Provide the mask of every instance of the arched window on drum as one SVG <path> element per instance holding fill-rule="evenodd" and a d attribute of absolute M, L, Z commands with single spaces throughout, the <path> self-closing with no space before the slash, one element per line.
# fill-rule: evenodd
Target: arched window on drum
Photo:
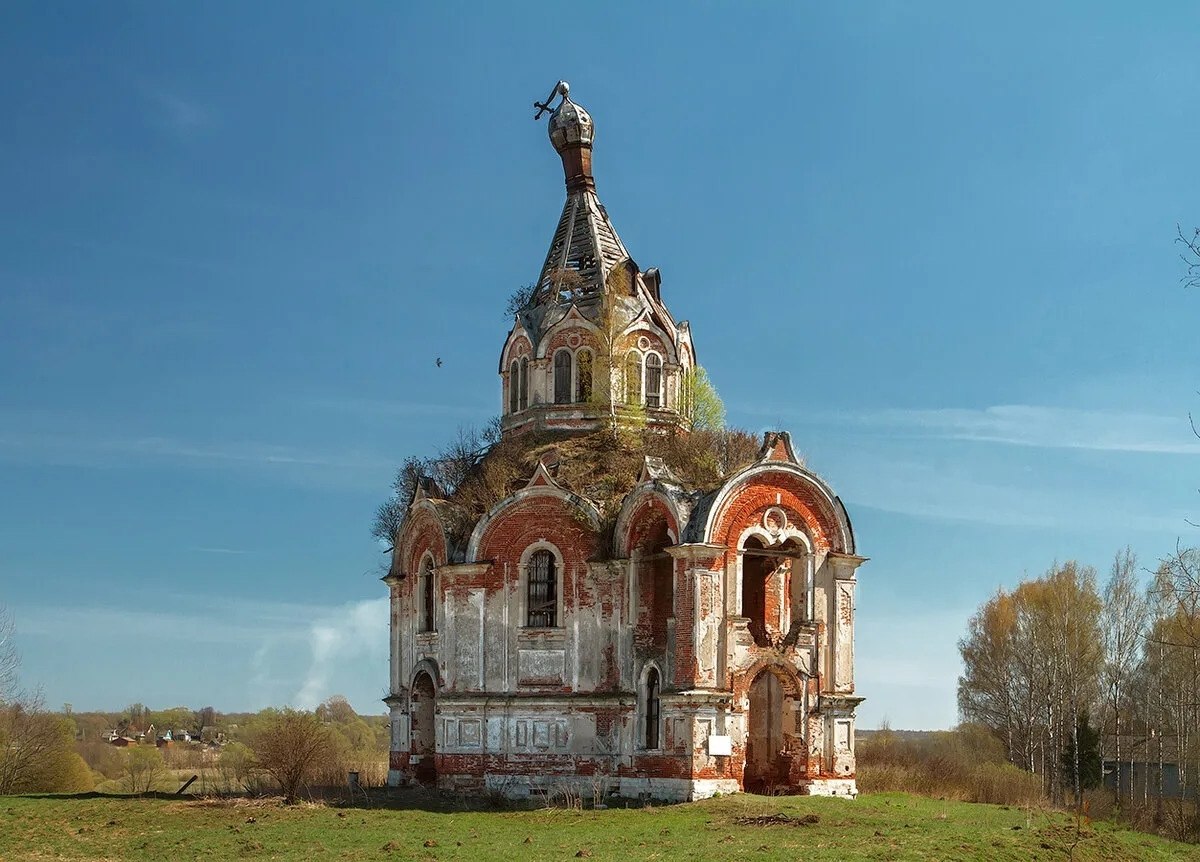
<path fill-rule="evenodd" d="M 663 406 L 662 389 L 662 358 L 656 353 L 651 352 L 647 354 L 645 362 L 645 403 L 647 408 L 658 408 Z"/>
<path fill-rule="evenodd" d="M 566 404 L 572 402 L 572 356 L 570 350 L 564 348 L 555 353 L 553 368 L 553 391 L 555 404 Z"/>

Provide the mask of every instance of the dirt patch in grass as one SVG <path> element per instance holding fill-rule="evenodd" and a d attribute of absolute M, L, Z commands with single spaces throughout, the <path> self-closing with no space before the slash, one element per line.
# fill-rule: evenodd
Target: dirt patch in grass
<path fill-rule="evenodd" d="M 815 825 L 820 822 L 820 816 L 812 813 L 794 817 L 790 816 L 785 813 L 778 814 L 754 816 L 747 816 L 735 818 L 734 823 L 741 826 L 806 826 Z"/>

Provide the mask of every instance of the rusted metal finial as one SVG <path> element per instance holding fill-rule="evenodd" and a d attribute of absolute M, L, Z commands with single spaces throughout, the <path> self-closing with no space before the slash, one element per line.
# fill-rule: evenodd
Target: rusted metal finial
<path fill-rule="evenodd" d="M 533 104 L 538 110 L 533 119 L 539 120 L 543 113 L 550 112 L 554 110 L 549 103 L 554 99 L 556 95 L 561 95 L 565 99 L 569 92 L 569 84 L 565 81 L 559 80 L 555 85 L 551 92 L 544 102 L 535 101 Z"/>

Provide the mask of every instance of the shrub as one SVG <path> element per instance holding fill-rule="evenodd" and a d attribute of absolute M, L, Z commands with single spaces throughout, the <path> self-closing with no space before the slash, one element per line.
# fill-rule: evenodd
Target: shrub
<path fill-rule="evenodd" d="M 918 738 L 905 738 L 887 729 L 860 741 L 858 756 L 858 784 L 864 792 L 907 792 L 956 800 L 1018 805 L 1039 803 L 1042 799 L 1041 778 L 1006 762 L 1002 745 L 988 730 L 975 725 L 963 725 L 953 731 L 931 733 Z"/>
<path fill-rule="evenodd" d="M 276 780 L 288 804 L 295 802 L 299 790 L 308 784 L 325 769 L 334 752 L 329 728 L 312 713 L 287 708 L 281 711 L 270 710 L 257 721 L 248 735 L 248 746 L 253 755 L 253 764 Z"/>
<path fill-rule="evenodd" d="M 153 789 L 158 781 L 165 773 L 165 767 L 162 755 L 155 746 L 139 745 L 129 749 L 125 767 L 125 784 L 130 793 L 146 793 Z"/>

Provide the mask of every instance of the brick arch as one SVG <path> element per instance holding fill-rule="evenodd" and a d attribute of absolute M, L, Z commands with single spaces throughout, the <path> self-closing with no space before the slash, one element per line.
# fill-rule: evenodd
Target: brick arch
<path fill-rule="evenodd" d="M 423 658 L 413 666 L 409 679 L 409 686 L 410 690 L 417 677 L 422 673 L 428 674 L 433 684 L 435 692 L 444 688 L 444 682 L 437 664 L 433 659 L 427 658 Z"/>
<path fill-rule="evenodd" d="M 587 550 L 582 559 L 586 560 L 595 550 L 600 526 L 598 512 L 583 499 L 552 485 L 538 485 L 525 488 L 500 502 L 476 524 L 467 547 L 467 560 L 504 559 L 511 555 L 513 542 L 521 542 L 521 550 L 531 542 L 544 539 L 562 548 L 569 546 Z"/>
<path fill-rule="evenodd" d="M 636 547 L 645 546 L 649 541 L 660 545 L 663 538 L 667 539 L 667 544 L 676 544 L 679 539 L 679 519 L 677 510 L 671 501 L 660 491 L 647 485 L 634 490 L 626 499 L 619 514 L 614 530 L 614 553 L 619 558 L 628 558 Z"/>
<path fill-rule="evenodd" d="M 531 339 L 527 336 L 523 330 L 516 330 L 509 337 L 502 350 L 500 358 L 499 373 L 503 374 L 507 373 L 512 359 L 526 356 L 533 360 L 533 347 Z"/>
<path fill-rule="evenodd" d="M 795 698 L 801 697 L 804 691 L 805 685 L 798 672 L 791 666 L 776 657 L 766 657 L 758 660 L 745 671 L 739 674 L 735 686 L 735 691 L 741 694 L 745 694 L 758 676 L 765 672 L 772 673 L 778 680 L 786 695 Z"/>
<path fill-rule="evenodd" d="M 730 480 L 720 491 L 708 515 L 704 537 L 705 541 L 734 547 L 745 530 L 760 521 L 769 510 L 779 508 L 785 512 L 790 523 L 801 529 L 809 537 L 813 552 L 834 551 L 854 554 L 854 540 L 850 523 L 840 502 L 820 479 L 797 465 L 773 461 L 759 463 Z"/>
<path fill-rule="evenodd" d="M 415 574 L 418 570 L 419 564 L 426 553 L 432 554 L 436 566 L 445 565 L 448 561 L 448 544 L 444 527 L 434 505 L 427 500 L 420 500 L 412 507 L 403 527 L 397 560 L 400 565 L 400 573 L 407 575 Z"/>

